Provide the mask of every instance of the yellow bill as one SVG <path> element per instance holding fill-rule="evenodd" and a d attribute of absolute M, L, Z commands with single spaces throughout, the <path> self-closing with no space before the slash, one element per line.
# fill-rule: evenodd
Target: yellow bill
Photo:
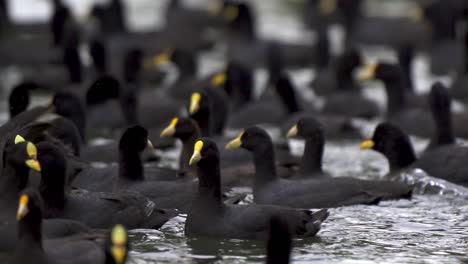
<path fill-rule="evenodd" d="M 29 158 L 34 159 L 38 158 L 37 157 L 37 148 L 32 142 L 28 142 L 26 147 L 27 153 L 29 157 Z"/>
<path fill-rule="evenodd" d="M 200 102 L 202 98 L 201 94 L 196 92 L 191 95 L 189 110 L 189 114 L 191 115 L 197 112 L 199 112 L 198 111 L 200 107 Z"/>
<path fill-rule="evenodd" d="M 192 165 L 198 163 L 201 159 L 202 158 L 201 153 L 204 144 L 203 141 L 199 140 L 195 143 L 194 147 L 194 151 L 189 162 L 189 165 Z"/>
<path fill-rule="evenodd" d="M 232 21 L 236 20 L 239 15 L 239 9 L 238 7 L 233 5 L 228 5 L 224 10 L 224 14 L 223 12 L 224 17 L 228 22 L 232 22 Z"/>
<path fill-rule="evenodd" d="M 41 166 L 39 162 L 35 159 L 29 159 L 27 160 L 26 160 L 25 164 L 31 169 L 38 172 L 41 172 Z"/>
<path fill-rule="evenodd" d="M 152 142 L 148 139 L 147 140 L 147 147 L 151 149 L 154 149 L 154 146 Z"/>
<path fill-rule="evenodd" d="M 225 147 L 227 150 L 236 149 L 240 147 L 241 147 L 242 143 L 242 138 L 244 131 L 241 131 L 238 136 L 234 139 L 229 142 Z"/>
<path fill-rule="evenodd" d="M 112 243 L 111 253 L 114 259 L 117 264 L 122 264 L 124 263 L 127 252 L 126 248 L 127 240 L 127 232 L 125 228 L 121 225 L 116 225 L 113 229 L 111 233 L 111 237 Z"/>
<path fill-rule="evenodd" d="M 360 149 L 362 150 L 371 149 L 373 148 L 375 144 L 373 140 L 371 139 L 370 139 L 363 141 L 360 145 Z"/>
<path fill-rule="evenodd" d="M 325 15 L 329 15 L 335 12 L 337 8 L 337 0 L 320 0 L 319 3 L 319 10 L 321 14 Z"/>
<path fill-rule="evenodd" d="M 298 127 L 297 125 L 293 125 L 295 126 L 291 127 L 287 133 L 287 138 L 296 137 L 298 134 Z"/>
<path fill-rule="evenodd" d="M 14 140 L 14 144 L 18 144 L 19 143 L 27 141 L 20 135 L 17 135 Z"/>
<path fill-rule="evenodd" d="M 170 123 L 166 128 L 164 128 L 160 134 L 161 139 L 162 138 L 167 137 L 171 137 L 175 134 L 176 130 L 176 126 L 179 120 L 177 117 L 175 118 L 173 118 Z"/>
<path fill-rule="evenodd" d="M 153 56 L 152 63 L 153 65 L 158 67 L 168 63 L 171 59 L 172 57 L 173 51 L 174 50 L 170 49 L 166 51 L 165 52 L 158 55 L 154 57 Z"/>
<path fill-rule="evenodd" d="M 224 85 L 226 82 L 227 78 L 227 74 L 225 72 L 221 72 L 214 75 L 211 79 L 211 83 L 214 87 L 218 87 Z"/>
<path fill-rule="evenodd" d="M 28 207 L 29 198 L 28 195 L 24 194 L 20 196 L 19 203 L 17 214 L 17 220 L 19 221 L 23 219 L 27 214 L 29 210 Z"/>
<path fill-rule="evenodd" d="M 359 72 L 358 79 L 361 81 L 367 81 L 372 79 L 376 76 L 375 75 L 377 68 L 377 64 L 373 63 L 374 64 L 368 64 Z"/>
<path fill-rule="evenodd" d="M 410 9 L 409 13 L 408 14 L 410 20 L 414 22 L 420 22 L 424 19 L 425 15 L 424 13 L 424 9 L 419 6 L 417 6 L 415 7 Z"/>

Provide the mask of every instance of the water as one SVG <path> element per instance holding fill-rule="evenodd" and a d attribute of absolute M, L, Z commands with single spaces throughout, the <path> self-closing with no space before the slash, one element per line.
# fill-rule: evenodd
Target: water
<path fill-rule="evenodd" d="M 378 206 L 355 206 L 335 209 L 331 209 L 330 216 L 316 238 L 295 241 L 293 255 L 294 263 L 461 263 L 466 256 L 468 245 L 466 234 L 468 221 L 466 197 L 430 195 L 417 195 L 410 201 L 385 202 Z M 265 243 L 256 241 L 225 240 L 217 241 L 202 239 L 187 239 L 183 237 L 183 217 L 167 224 L 160 231 L 132 231 L 133 238 L 137 240 L 133 247 L 135 263 L 152 263 L 155 259 L 159 263 L 263 263 Z"/>
<path fill-rule="evenodd" d="M 354 206 L 330 210 L 330 216 L 323 225 L 322 229 L 315 238 L 294 241 L 293 263 L 468 263 L 468 190 L 430 177 L 416 171 L 402 176 L 407 181 L 417 182 L 421 194 L 416 194 L 411 201 L 406 200 L 381 203 L 379 206 Z M 131 232 L 132 242 L 131 263 L 264 263 L 265 243 L 260 241 L 189 239 L 184 237 L 184 226 L 185 216 L 179 216 L 166 224 L 159 230 L 135 230 Z M 381 155 L 371 151 L 359 151 L 359 142 L 329 142 L 326 147 L 324 162 L 325 169 L 335 176 L 352 176 L 367 179 L 375 179 L 383 177 L 388 171 L 387 163 Z M 294 8 L 283 8 L 283 3 L 296 1 L 258 1 L 254 1 L 259 11 L 259 31 L 262 36 L 290 41 L 307 41 L 314 38 L 312 33 L 305 33 L 297 18 L 292 16 Z M 139 0 L 127 1 L 131 15 L 128 22 L 134 28 L 163 23 L 152 16 L 153 12 L 161 11 L 165 1 Z M 33 18 L 40 20 L 44 18 L 49 10 L 45 4 L 30 0 L 15 0 L 14 10 L 18 19 Z M 426 91 L 434 78 L 428 74 L 426 61 L 423 56 L 419 56 L 413 68 L 416 78 L 417 91 Z M 315 76 L 312 70 L 293 71 L 293 80 L 306 97 L 313 97 L 304 86 Z M 207 55 L 202 56 L 202 72 L 210 72 L 220 64 L 212 59 L 219 58 L 219 54 L 213 56 Z M 385 100 L 380 84 L 369 84 L 366 94 L 376 99 L 383 105 Z M 78 16 L 84 16 L 91 0 L 67 0 L 75 9 Z M 394 58 L 394 53 L 383 50 L 366 49 L 366 57 L 370 59 L 381 58 Z M 377 121 L 373 122 L 355 122 L 361 127 L 365 136 L 370 136 Z M 266 79 L 264 71 L 259 71 L 257 75 L 257 84 L 260 88 Z M 294 140 L 291 144 L 295 153 L 302 153 L 302 143 Z M 422 150 L 428 141 L 415 139 L 416 149 Z M 165 158 L 170 161 L 174 156 L 173 152 Z M 197 4 L 198 0 L 190 0 L 191 4 Z M 340 34 L 333 30 L 331 34 Z M 449 82 L 449 78 L 442 79 Z"/>
<path fill-rule="evenodd" d="M 405 180 L 418 183 L 418 193 L 436 193 L 434 194 L 415 194 L 412 200 L 405 200 L 384 202 L 377 206 L 355 206 L 331 209 L 330 216 L 325 222 L 317 237 L 295 241 L 293 255 L 294 263 L 462 263 L 468 261 L 468 204 L 467 200 L 468 189 L 427 176 L 420 171 L 414 171 L 402 176 Z M 134 240 L 132 256 L 134 263 L 151 263 L 155 260 L 159 263 L 264 263 L 265 244 L 261 241 L 186 239 L 183 234 L 185 215 L 168 222 L 158 231 L 138 230 L 131 233 Z M 338 143 L 329 143 L 325 152 L 325 169 L 339 176 L 351 175 L 363 178 L 377 179 L 388 172 L 386 161 L 382 156 L 371 151 L 359 151 L 358 142 L 350 142 L 346 144 Z M 422 148 L 426 142 L 416 140 L 417 148 Z"/>

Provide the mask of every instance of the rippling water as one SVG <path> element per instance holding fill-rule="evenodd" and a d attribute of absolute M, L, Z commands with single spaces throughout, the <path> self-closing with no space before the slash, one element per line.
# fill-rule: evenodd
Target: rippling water
<path fill-rule="evenodd" d="M 407 200 L 384 202 L 377 206 L 355 206 L 332 209 L 329 217 L 316 238 L 295 241 L 293 255 L 294 263 L 466 263 L 468 259 L 468 203 L 467 199 L 468 189 L 457 186 L 426 176 L 419 171 L 405 175 L 405 179 L 419 182 L 421 186 L 436 186 L 436 194 L 440 191 L 446 194 L 424 195 L 415 194 L 411 201 Z M 159 263 L 264 263 L 265 244 L 260 241 L 186 239 L 183 234 L 185 215 L 168 222 L 160 231 L 140 230 L 131 233 L 134 240 L 132 255 L 135 263 L 151 263 L 155 260 Z M 386 161 L 379 155 L 372 152 L 360 152 L 356 142 L 347 144 L 328 144 L 325 155 L 325 168 L 339 175 L 353 175 L 365 178 L 373 178 L 387 173 Z"/>
<path fill-rule="evenodd" d="M 356 206 L 332 209 L 328 220 L 323 224 L 323 228 L 315 239 L 295 240 L 293 255 L 294 263 L 468 263 L 468 190 L 416 173 L 405 175 L 405 180 L 416 181 L 419 185 L 432 190 L 433 195 L 415 195 L 411 201 L 384 202 L 377 206 Z M 183 237 L 185 216 L 180 216 L 170 221 L 160 230 L 136 230 L 131 232 L 132 241 L 131 263 L 264 263 L 265 243 L 258 241 L 190 239 Z M 359 151 L 358 142 L 327 143 L 325 155 L 325 169 L 335 175 L 375 179 L 383 176 L 388 170 L 386 161 L 380 155 L 370 151 Z M 305 37 L 299 22 L 278 6 L 279 0 L 260 1 L 253 1 L 260 10 L 260 31 L 263 36 L 287 39 Z M 130 18 L 130 22 L 140 26 L 158 22 L 147 17 L 165 1 L 143 0 L 127 1 L 132 12 L 139 15 Z M 15 10 L 19 18 L 34 16 L 40 18 L 49 12 L 44 3 L 28 0 L 15 0 Z M 424 58 L 418 58 L 415 67 L 416 85 L 419 91 L 426 90 L 432 78 L 428 73 Z M 294 81 L 299 87 L 313 76 L 313 71 L 294 72 Z M 78 15 L 86 14 L 86 6 L 91 0 L 66 0 L 77 7 Z M 384 103 L 383 90 L 375 87 L 368 90 L 368 95 Z M 363 126 L 364 133 L 369 136 L 376 123 Z M 369 57 L 386 57 L 386 52 L 370 52 Z M 291 142 L 295 152 L 301 153 L 301 143 Z M 427 141 L 415 140 L 417 149 L 422 149 Z M 208 60 L 206 67 L 214 65 Z"/>

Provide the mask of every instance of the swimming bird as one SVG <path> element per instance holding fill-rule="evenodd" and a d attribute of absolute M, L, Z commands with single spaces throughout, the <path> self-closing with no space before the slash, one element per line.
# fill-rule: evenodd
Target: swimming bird
<path fill-rule="evenodd" d="M 219 153 L 216 144 L 211 140 L 207 138 L 201 138 L 195 143 L 193 154 L 190 160 L 190 165 L 197 165 L 197 175 L 199 179 L 198 186 L 198 192 L 193 201 L 185 225 L 185 234 L 190 237 L 204 237 L 227 238 L 252 239 L 266 239 L 268 232 L 270 218 L 274 215 L 282 215 L 290 225 L 290 230 L 293 235 L 297 237 L 307 237 L 314 236 L 320 229 L 320 225 L 328 216 L 328 210 L 321 210 L 314 213 L 308 210 L 262 205 L 227 205 L 222 203 L 221 198 L 221 179 L 219 165 Z"/>
<path fill-rule="evenodd" d="M 122 135 L 118 144 L 117 165 L 110 165 L 104 168 L 97 168 L 84 164 L 78 164 L 78 172 L 72 176 L 71 182 L 73 187 L 84 189 L 91 191 L 104 192 L 111 192 L 121 181 L 124 186 L 125 182 L 158 181 L 162 180 L 165 181 L 177 180 L 179 175 L 177 171 L 170 168 L 156 167 L 149 167 L 145 168 L 143 161 L 144 156 L 142 154 L 145 149 L 155 149 L 148 137 L 148 131 L 144 128 L 138 125 L 134 125 L 127 128 Z"/>
<path fill-rule="evenodd" d="M 16 215 L 18 223 L 17 233 L 18 240 L 12 262 L 16 264 L 25 263 L 51 264 L 54 263 L 75 263 L 79 264 L 90 263 L 104 263 L 105 256 L 101 248 L 93 241 L 84 237 L 65 238 L 51 243 L 43 242 L 42 231 L 42 202 L 40 196 L 36 190 L 31 189 L 27 189 L 20 193 L 18 207 Z"/>
<path fill-rule="evenodd" d="M 330 65 L 331 69 L 329 74 L 322 77 L 318 77 L 313 84 L 314 91 L 315 91 L 320 95 L 325 95 L 325 104 L 322 109 L 322 113 L 348 117 L 371 118 L 379 115 L 380 111 L 376 103 L 369 99 L 365 98 L 362 94 L 362 87 L 355 81 L 353 73 L 356 68 L 363 63 L 360 53 L 355 49 L 348 49 L 333 62 Z"/>
<path fill-rule="evenodd" d="M 406 82 L 401 67 L 397 64 L 385 63 L 381 62 L 376 64 L 370 64 L 366 65 L 364 70 L 360 74 L 359 79 L 362 81 L 377 79 L 383 82 L 387 97 L 386 116 L 386 120 L 397 124 L 408 133 L 422 137 L 429 137 L 433 134 L 434 128 L 427 106 L 427 99 L 423 104 L 419 97 L 409 92 L 409 90 L 406 86 Z"/>
<path fill-rule="evenodd" d="M 428 98 L 434 124 L 435 130 L 430 142 L 426 149 L 426 151 L 440 147 L 446 145 L 451 145 L 455 144 L 456 140 L 454 133 L 453 121 L 457 120 L 463 122 L 460 117 L 465 116 L 463 117 L 468 118 L 468 114 L 459 114 L 455 116 L 452 116 L 451 105 L 451 98 L 448 90 L 441 82 L 435 82 L 431 88 Z"/>
<path fill-rule="evenodd" d="M 395 181 L 365 179 L 359 179 L 351 177 L 346 177 L 342 176 L 333 178 L 333 177 L 323 170 L 322 162 L 325 143 L 325 137 L 323 129 L 319 121 L 312 117 L 300 119 L 297 124 L 292 127 L 288 132 L 288 137 L 297 137 L 305 139 L 305 147 L 300 166 L 296 175 L 294 175 L 290 178 L 305 179 L 309 179 L 332 178 L 338 181 L 347 181 L 350 185 L 354 184 L 359 186 L 364 191 L 382 197 L 382 200 L 405 199 L 411 198 L 413 189 L 413 186 Z"/>
<path fill-rule="evenodd" d="M 390 171 L 388 177 L 394 177 L 399 175 L 399 173 L 408 169 L 418 168 L 423 170 L 431 176 L 442 179 L 465 186 L 468 186 L 466 159 L 468 155 L 468 148 L 465 146 L 452 144 L 438 147 L 432 150 L 424 152 L 418 159 L 408 136 L 398 127 L 390 123 L 380 123 L 375 129 L 372 138 L 362 142 L 360 148 L 363 149 L 371 149 L 380 153 L 388 160 Z"/>
<path fill-rule="evenodd" d="M 228 118 L 229 110 L 228 98 L 224 91 L 213 88 L 208 88 L 206 89 L 201 89 L 191 94 L 187 108 L 189 116 L 197 122 L 201 130 L 202 135 L 207 137 L 214 136 L 222 136 L 224 132 Z"/>
<path fill-rule="evenodd" d="M 275 160 L 275 153 L 270 136 L 263 129 L 256 127 L 250 127 L 241 133 L 226 145 L 227 149 L 243 148 L 252 153 L 256 171 L 254 181 L 253 190 L 254 202 L 260 204 L 269 204 L 293 207 L 296 208 L 324 208 L 335 207 L 358 204 L 377 204 L 382 198 L 382 196 L 371 193 L 363 189 L 357 184 L 350 182 L 346 179 L 333 178 L 292 180 L 279 178 L 274 164 Z"/>
<path fill-rule="evenodd" d="M 41 169 L 36 160 L 37 150 L 33 144 L 25 141 L 23 137 L 18 135 L 8 143 L 4 150 L 6 158 L 1 179 L 0 188 L 3 192 L 0 196 L 0 203 L 3 209 L 0 214 L 0 218 L 2 222 L 0 226 L 0 233 L 3 238 L 0 242 L 0 251 L 5 252 L 13 251 L 17 242 L 15 214 L 16 210 L 15 206 L 20 192 L 29 185 L 31 185 L 28 175 L 29 165 L 37 169 Z M 45 239 L 54 239 L 79 234 L 88 234 L 93 232 L 90 228 L 76 221 L 63 219 L 44 220 L 42 231 Z"/>
<path fill-rule="evenodd" d="M 179 158 L 179 166 L 177 175 L 181 176 L 182 175 L 189 179 L 196 177 L 196 171 L 194 167 L 189 165 L 189 161 L 193 150 L 193 146 L 197 139 L 201 137 L 201 133 L 197 123 L 193 119 L 184 117 L 175 117 L 171 122 L 161 133 L 161 137 L 174 137 L 182 141 L 182 149 Z M 249 159 L 236 157 L 240 155 L 230 152 L 221 150 L 220 155 L 221 159 L 220 164 L 224 186 L 230 187 L 239 186 L 250 186 L 252 178 L 246 175 L 254 175 L 254 169 Z M 289 169 L 283 166 L 280 162 L 278 165 L 278 169 L 281 175 L 285 175 L 290 173 Z M 225 144 L 226 142 L 224 138 L 220 139 L 214 138 L 215 142 L 220 141 L 216 144 Z"/>
<path fill-rule="evenodd" d="M 155 203 L 161 208 L 175 208 L 182 212 L 186 212 L 189 208 L 192 200 L 196 193 L 196 182 L 184 172 L 171 169 L 161 168 L 152 168 L 144 169 L 140 154 L 148 145 L 148 134 L 146 130 L 140 126 L 136 125 L 128 128 L 122 137 L 119 143 L 119 168 L 112 167 L 101 169 L 95 169 L 91 168 L 78 175 L 73 182 L 73 186 L 95 191 L 111 191 L 118 193 L 125 191 L 135 192 L 143 195 Z M 237 202 L 238 197 L 233 199 L 227 199 L 227 202 Z"/>
<path fill-rule="evenodd" d="M 56 218 L 58 217 L 77 220 L 95 228 L 109 228 L 118 223 L 124 224 L 130 228 L 153 228 L 157 229 L 170 219 L 178 214 L 175 211 L 159 209 L 145 197 L 137 193 L 122 191 L 118 193 L 94 193 L 85 191 L 65 192 L 65 177 L 67 162 L 61 150 L 57 147 L 47 142 L 41 142 L 37 144 L 37 164 L 40 164 L 41 180 L 39 188 L 41 195 L 44 200 L 45 206 L 44 216 L 47 218 Z M 29 166 L 34 170 L 38 171 L 37 167 Z"/>

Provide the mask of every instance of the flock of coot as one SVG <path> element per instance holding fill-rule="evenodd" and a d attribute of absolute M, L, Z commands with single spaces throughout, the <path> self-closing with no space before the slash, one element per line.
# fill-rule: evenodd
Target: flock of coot
<path fill-rule="evenodd" d="M 0 55 L 2 67 L 16 66 L 23 78 L 8 91 L 9 118 L 0 128 L 0 251 L 10 263 L 126 263 L 131 244 L 126 231 L 140 228 L 157 229 L 179 214 L 186 214 L 185 236 L 268 240 L 267 263 L 289 263 L 292 238 L 316 237 L 329 214 L 328 208 L 357 205 L 378 205 L 381 201 L 411 198 L 417 186 L 401 181 L 399 174 L 413 168 L 423 169 L 428 175 L 468 187 L 468 147 L 456 141 L 468 138 L 468 113 L 451 109 L 452 98 L 462 103 L 468 102 L 468 6 L 464 0 L 415 1 L 405 17 L 372 17 L 364 15 L 363 0 L 304 0 L 304 30 L 315 32 L 315 42 L 296 44 L 264 39 L 258 35 L 255 2 L 244 0 L 215 0 L 203 9 L 191 8 L 176 0 L 169 1 L 165 15 L 165 26 L 154 31 L 136 32 L 128 30 L 125 21 L 125 5 L 118 0 L 94 5 L 85 21 L 79 21 L 61 0 L 49 0 L 54 10 L 47 24 L 16 24 L 9 16 L 8 1 L 2 0 L 0 8 Z M 357 149 L 378 151 L 388 160 L 389 172 L 385 178 L 377 180 L 333 176 L 323 170 L 322 161 L 326 141 L 355 140 Z M 415 54 L 426 54 L 434 75 L 450 75 L 455 79 L 451 87 L 435 81 L 427 95 L 416 93 L 412 65 Z M 315 95 L 313 99 L 303 95 L 292 79 L 289 69 L 314 69 L 316 78 L 308 85 Z M 367 61 L 362 53 L 367 44 L 383 46 L 395 52 L 397 61 Z M 363 94 L 363 87 L 369 80 L 383 83 L 387 100 L 385 108 Z M 222 67 L 208 74 L 200 74 L 200 54 L 213 53 Z M 342 53 L 332 52 L 328 29 L 337 23 L 343 28 Z M 380 120 L 371 138 L 364 138 L 353 120 Z M 264 69 L 268 75 L 262 96 L 254 96 L 257 69 Z M 417 156 L 408 135 L 431 139 L 428 147 Z M 305 142 L 303 156 L 292 155 L 287 144 L 289 138 L 299 138 Z M 163 166 L 167 150 L 179 150 L 177 167 Z M 42 104 L 35 101 L 35 96 L 51 95 L 51 100 Z M 231 193 L 235 187 L 251 187 L 250 193 Z M 282 135 L 273 138 L 267 131 L 272 127 L 280 129 Z M 246 202 L 246 194 L 253 194 L 253 203 Z M 105 143 L 96 144 L 96 138 L 107 138 Z M 237 136 L 227 137 L 228 131 L 236 131 Z"/>

